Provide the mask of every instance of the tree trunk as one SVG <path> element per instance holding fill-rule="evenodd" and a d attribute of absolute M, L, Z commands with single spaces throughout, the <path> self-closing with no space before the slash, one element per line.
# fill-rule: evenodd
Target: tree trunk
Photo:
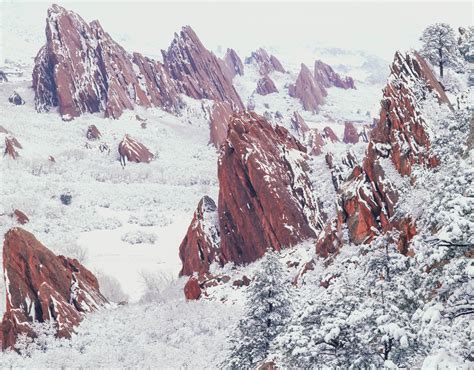
<path fill-rule="evenodd" d="M 443 60 L 443 53 L 441 48 L 438 49 L 439 55 L 439 65 L 440 73 L 440 77 L 443 78 L 444 63 Z"/>

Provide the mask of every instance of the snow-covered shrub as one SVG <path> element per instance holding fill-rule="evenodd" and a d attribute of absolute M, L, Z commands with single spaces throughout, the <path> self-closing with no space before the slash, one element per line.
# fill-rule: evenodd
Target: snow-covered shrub
<path fill-rule="evenodd" d="M 137 231 L 132 231 L 125 233 L 127 234 L 122 235 L 122 241 L 135 245 L 136 244 L 153 244 L 155 243 L 157 238 L 155 234 L 145 232 L 141 230 L 135 230 Z"/>
<path fill-rule="evenodd" d="M 176 281 L 170 274 L 160 273 L 153 273 L 142 271 L 140 274 L 144 288 L 144 292 L 140 300 L 141 303 L 162 302 L 165 298 L 165 292 L 169 292 L 170 286 L 175 285 Z"/>
<path fill-rule="evenodd" d="M 122 288 L 119 281 L 115 277 L 105 274 L 101 272 L 96 272 L 95 275 L 97 277 L 99 284 L 99 288 L 101 292 L 110 302 L 119 303 L 124 302 L 128 302 L 129 296 L 123 292 Z"/>

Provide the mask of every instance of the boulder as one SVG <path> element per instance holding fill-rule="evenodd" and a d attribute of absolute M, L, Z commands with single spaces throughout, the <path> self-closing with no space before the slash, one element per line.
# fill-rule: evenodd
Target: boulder
<path fill-rule="evenodd" d="M 57 256 L 38 241 L 32 234 L 21 228 L 12 228 L 5 235 L 3 250 L 3 268 L 6 284 L 6 307 L 1 326 L 0 334 L 2 349 L 13 348 L 17 338 L 21 334 L 25 334 L 34 338 L 35 332 L 30 323 L 52 321 L 56 324 L 56 333 L 58 337 L 69 338 L 74 331 L 74 327 L 78 325 L 87 313 L 99 310 L 106 306 L 108 302 L 100 292 L 98 282 L 94 275 L 76 260 L 61 256 Z"/>
<path fill-rule="evenodd" d="M 24 105 L 25 103 L 25 102 L 21 96 L 15 91 L 13 93 L 8 99 L 9 102 L 15 105 Z"/>
<path fill-rule="evenodd" d="M 192 276 L 194 272 L 201 273 L 209 272 L 209 266 L 214 262 L 220 263 L 222 259 L 220 255 L 219 241 L 220 243 L 217 206 L 214 201 L 209 196 L 204 196 L 200 201 L 186 235 L 179 248 L 179 254 L 182 264 L 182 268 L 180 272 L 180 276 L 185 275 Z"/>
<path fill-rule="evenodd" d="M 87 130 L 86 135 L 87 139 L 92 141 L 100 139 L 102 135 L 101 134 L 97 127 L 94 125 L 90 125 Z"/>
<path fill-rule="evenodd" d="M 313 198 L 312 187 L 307 173 L 306 148 L 285 130 L 279 126 L 274 127 L 262 117 L 251 111 L 233 115 L 230 122 L 227 139 L 222 146 L 218 164 L 219 192 L 219 221 L 223 262 L 248 263 L 260 258 L 268 248 L 276 250 L 292 246 L 308 238 L 315 237 L 322 227 L 325 216 L 320 212 L 318 202 Z"/>
<path fill-rule="evenodd" d="M 23 225 L 29 222 L 29 219 L 27 215 L 21 211 L 17 209 L 15 209 L 12 215 L 16 220 L 19 224 Z"/>
<path fill-rule="evenodd" d="M 275 85 L 272 79 L 267 75 L 266 75 L 259 80 L 258 79 L 257 85 L 256 92 L 261 95 L 267 95 L 269 94 L 278 92 L 278 90 Z"/>
<path fill-rule="evenodd" d="M 184 287 L 184 293 L 187 300 L 197 300 L 201 297 L 201 293 L 202 293 L 200 285 L 197 278 L 195 277 L 190 277 Z"/>
<path fill-rule="evenodd" d="M 125 136 L 118 146 L 118 150 L 120 157 L 121 165 L 125 166 L 126 162 L 147 163 L 151 162 L 154 158 L 154 156 L 148 149 L 148 148 L 131 137 L 130 135 L 126 134 Z"/>
<path fill-rule="evenodd" d="M 359 134 L 356 128 L 352 122 L 346 120 L 345 124 L 343 140 L 344 143 L 349 143 L 354 144 L 359 142 Z"/>
<path fill-rule="evenodd" d="M 294 85 L 289 85 L 289 95 L 300 100 L 304 110 L 315 112 L 319 111 L 318 107 L 324 103 L 324 98 L 327 94 L 327 92 L 323 85 L 322 85 L 315 80 L 310 70 L 305 64 L 301 64 L 301 70 Z"/>
<path fill-rule="evenodd" d="M 246 58 L 246 64 L 253 64 L 257 66 L 259 73 L 263 76 L 267 75 L 272 72 L 277 71 L 277 72 L 286 73 L 280 61 L 273 55 L 269 55 L 265 49 L 260 48 L 252 53 L 250 57 Z"/>

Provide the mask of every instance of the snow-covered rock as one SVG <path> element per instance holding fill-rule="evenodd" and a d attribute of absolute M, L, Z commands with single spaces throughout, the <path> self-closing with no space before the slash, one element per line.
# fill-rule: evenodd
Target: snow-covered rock
<path fill-rule="evenodd" d="M 109 304 L 99 291 L 98 282 L 94 275 L 76 260 L 61 256 L 57 256 L 40 243 L 32 234 L 21 228 L 13 228 L 6 232 L 3 249 L 3 268 L 6 285 L 6 310 L 2 320 L 0 337 L 2 349 L 13 348 L 20 333 L 35 337 L 35 331 L 31 324 L 36 322 L 43 323 L 50 320 L 55 323 L 57 337 L 70 337 L 75 328 L 88 313 L 99 310 Z"/>

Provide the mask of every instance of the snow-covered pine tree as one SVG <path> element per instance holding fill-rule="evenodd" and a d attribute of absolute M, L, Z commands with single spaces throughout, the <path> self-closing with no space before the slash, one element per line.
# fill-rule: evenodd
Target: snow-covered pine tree
<path fill-rule="evenodd" d="M 267 357 L 271 343 L 284 327 L 290 315 L 291 311 L 288 284 L 284 276 L 284 271 L 278 256 L 275 252 L 268 251 L 262 259 L 262 266 L 257 273 L 248 290 L 248 295 L 244 315 L 230 339 L 231 349 L 223 368 L 238 369 L 252 368 Z"/>
<path fill-rule="evenodd" d="M 456 36 L 454 31 L 451 26 L 445 23 L 437 23 L 427 27 L 424 31 L 420 39 L 423 44 L 421 51 L 421 54 L 426 58 L 434 65 L 438 66 L 439 68 L 440 77 L 443 78 L 444 72 L 444 68 L 448 66 L 453 66 L 459 63 L 459 52 L 457 47 Z"/>

